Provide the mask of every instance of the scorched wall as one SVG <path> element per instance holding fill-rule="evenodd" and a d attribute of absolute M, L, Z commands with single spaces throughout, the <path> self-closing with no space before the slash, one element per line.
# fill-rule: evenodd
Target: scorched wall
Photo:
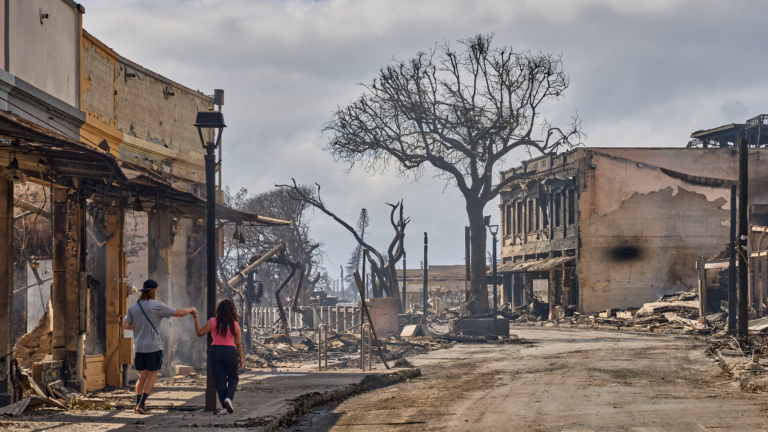
<path fill-rule="evenodd" d="M 738 178 L 738 153 L 732 149 L 601 149 L 578 149 L 579 228 L 579 249 L 578 272 L 580 291 L 579 310 L 583 313 L 592 313 L 610 308 L 625 308 L 638 307 L 667 293 L 683 290 L 689 291 L 697 287 L 696 259 L 700 256 L 711 257 L 723 250 L 728 242 L 730 221 L 730 184 Z M 768 200 L 765 192 L 768 173 L 764 159 L 768 157 L 768 150 L 754 150 L 750 151 L 750 204 L 766 204 Z"/>

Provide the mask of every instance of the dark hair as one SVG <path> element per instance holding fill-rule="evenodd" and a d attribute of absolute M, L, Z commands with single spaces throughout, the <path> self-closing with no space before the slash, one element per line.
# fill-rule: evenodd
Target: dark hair
<path fill-rule="evenodd" d="M 217 331 L 221 337 L 225 337 L 230 330 L 233 336 L 236 332 L 235 324 L 238 320 L 237 312 L 235 304 L 232 300 L 224 299 L 218 305 L 215 312 Z"/>
<path fill-rule="evenodd" d="M 139 297 L 138 301 L 147 300 L 155 300 L 157 295 L 157 289 L 155 288 L 156 289 L 151 289 L 146 291 L 142 291 L 141 294 L 140 299 Z"/>

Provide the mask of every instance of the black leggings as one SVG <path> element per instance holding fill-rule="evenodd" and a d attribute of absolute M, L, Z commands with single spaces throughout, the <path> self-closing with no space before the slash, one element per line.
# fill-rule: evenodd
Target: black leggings
<path fill-rule="evenodd" d="M 208 360 L 212 376 L 219 399 L 222 404 L 226 398 L 233 400 L 239 379 L 238 372 L 239 356 L 236 347 L 218 345 L 214 345 L 210 347 L 208 354 Z"/>

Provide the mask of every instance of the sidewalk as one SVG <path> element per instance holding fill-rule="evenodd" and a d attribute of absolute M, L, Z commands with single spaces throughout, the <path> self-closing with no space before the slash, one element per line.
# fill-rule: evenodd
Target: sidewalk
<path fill-rule="evenodd" d="M 94 393 L 93 397 L 105 399 L 118 408 L 110 411 L 102 410 L 68 411 L 40 410 L 28 412 L 18 418 L 0 418 L 0 427 L 4 430 L 40 430 L 52 428 L 63 431 L 106 430 L 141 430 L 160 427 L 165 431 L 186 430 L 190 428 L 217 430 L 223 428 L 244 428 L 268 431 L 282 424 L 286 424 L 312 407 L 418 376 L 421 372 L 417 369 L 375 370 L 371 372 L 345 371 L 316 372 L 305 366 L 301 368 L 267 371 L 250 371 L 241 375 L 237 393 L 234 401 L 235 413 L 231 415 L 216 415 L 203 411 L 204 401 L 205 379 L 199 379 L 178 385 L 156 385 L 147 405 L 152 411 L 146 415 L 137 415 L 132 412 L 135 396 L 132 391 L 120 389 L 104 395 Z"/>

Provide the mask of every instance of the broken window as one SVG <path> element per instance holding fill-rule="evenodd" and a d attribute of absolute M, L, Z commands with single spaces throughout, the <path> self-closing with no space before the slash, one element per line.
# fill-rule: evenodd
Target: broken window
<path fill-rule="evenodd" d="M 522 225 L 523 217 L 523 203 L 524 202 L 521 201 L 517 202 L 516 221 L 516 229 L 515 234 L 517 234 L 522 233 L 523 229 L 523 223 Z"/>
<path fill-rule="evenodd" d="M 554 211 L 555 227 L 559 227 L 561 224 L 561 210 L 562 206 L 561 201 L 561 195 L 560 193 L 556 193 L 554 199 Z"/>
<path fill-rule="evenodd" d="M 539 198 L 536 198 L 534 202 L 535 203 L 534 208 L 535 206 L 535 229 L 540 231 L 541 227 L 541 210 Z"/>
<path fill-rule="evenodd" d="M 568 201 L 567 205 L 568 211 L 568 224 L 571 225 L 575 223 L 575 191 L 571 188 L 567 193 Z"/>
<path fill-rule="evenodd" d="M 534 227 L 535 222 L 536 216 L 535 217 L 536 209 L 534 205 L 533 206 L 534 201 L 532 200 L 528 200 L 528 210 L 527 227 L 527 231 L 530 232 L 534 230 L 535 226 Z"/>

